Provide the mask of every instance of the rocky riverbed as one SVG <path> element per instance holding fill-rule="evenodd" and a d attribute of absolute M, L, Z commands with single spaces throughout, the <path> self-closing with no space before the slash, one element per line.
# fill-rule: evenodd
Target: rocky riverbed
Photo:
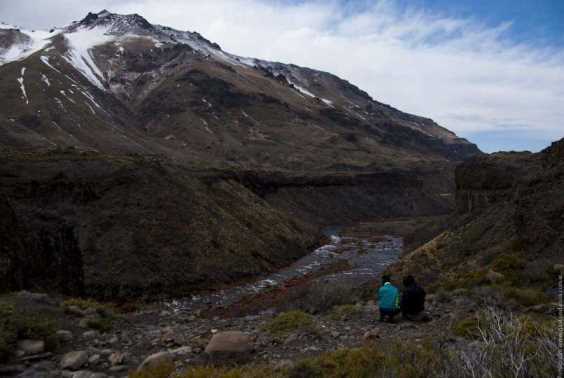
<path fill-rule="evenodd" d="M 58 318 L 58 348 L 50 351 L 45 343 L 20 340 L 15 359 L 0 369 L 0 375 L 23 377 L 76 377 L 85 378 L 122 377 L 141 366 L 148 357 L 173 361 L 178 369 L 215 362 L 213 350 L 238 351 L 246 362 L 288 365 L 299 359 L 344 347 L 356 346 L 379 339 L 405 334 L 416 338 L 427 332 L 429 325 L 415 325 L 407 323 L 383 324 L 377 322 L 377 308 L 374 300 L 361 299 L 346 306 L 336 306 L 341 310 L 308 314 L 304 313 L 304 324 L 296 323 L 294 329 L 280 331 L 271 329 L 273 321 L 280 313 L 300 307 L 291 295 L 284 298 L 284 309 L 276 302 L 269 302 L 270 298 L 312 287 L 334 288 L 344 285 L 353 292 L 373 283 L 387 266 L 398 259 L 402 248 L 402 239 L 394 236 L 373 234 L 368 223 L 334 230 L 329 235 L 330 242 L 281 271 L 250 283 L 235 287 L 182 299 L 141 306 L 135 310 L 112 317 L 112 328 L 93 326 L 104 317 L 104 308 L 83 308 L 46 295 L 23 292 L 12 296 L 29 308 L 55 313 Z M 231 312 L 245 302 L 261 302 L 245 312 Z"/>

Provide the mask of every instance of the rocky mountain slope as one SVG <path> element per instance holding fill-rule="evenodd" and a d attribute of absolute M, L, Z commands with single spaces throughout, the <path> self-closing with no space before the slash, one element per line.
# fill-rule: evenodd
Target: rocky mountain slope
<path fill-rule="evenodd" d="M 1 272 L 9 287 L 28 288 L 33 285 L 71 292 L 114 296 L 154 292 L 183 292 L 231 281 L 274 269 L 304 254 L 316 243 L 318 226 L 374 217 L 444 214 L 452 205 L 454 163 L 480 153 L 476 147 L 428 119 L 407 114 L 373 100 L 367 93 L 334 75 L 302 67 L 241 57 L 226 52 L 197 33 L 180 31 L 150 23 L 139 15 L 118 15 L 103 11 L 51 32 L 26 31 L 3 23 L 0 29 L 0 194 L 9 217 L 3 217 L 1 226 L 18 230 L 4 235 Z"/>
<path fill-rule="evenodd" d="M 424 282 L 439 288 L 453 289 L 458 288 L 467 289 L 492 284 L 513 300 L 524 299 L 530 302 L 542 301 L 545 296 L 554 294 L 558 273 L 564 266 L 564 236 L 564 140 L 559 140 L 540 153 L 501 153 L 475 158 L 460 165 L 456 171 L 456 191 L 457 212 L 447 230 L 419 248 L 406 255 L 391 271 L 400 274 L 412 273 L 421 277 Z"/>
<path fill-rule="evenodd" d="M 356 169 L 387 165 L 395 166 L 422 160 L 441 160 L 467 157 L 477 152 L 476 147 L 427 119 L 406 114 L 371 99 L 365 92 L 330 74 L 301 67 L 238 57 L 227 53 L 198 34 L 150 24 L 139 15 L 118 15 L 103 11 L 47 35 L 27 32 L 4 25 L 0 32 L 2 64 L 0 71 L 0 91 L 3 105 L 0 111 L 1 148 L 9 150 L 48 150 L 57 147 L 112 153 L 162 154 L 189 165 L 302 169 Z"/>

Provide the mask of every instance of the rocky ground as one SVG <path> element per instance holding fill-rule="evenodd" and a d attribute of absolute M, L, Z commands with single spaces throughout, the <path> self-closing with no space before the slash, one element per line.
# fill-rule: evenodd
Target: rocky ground
<path fill-rule="evenodd" d="M 254 362 L 285 363 L 306 356 L 360 344 L 368 338 L 383 337 L 408 331 L 412 334 L 418 326 L 410 324 L 381 324 L 377 322 L 377 310 L 373 300 L 364 301 L 360 299 L 356 304 L 342 307 L 342 313 L 328 313 L 311 315 L 312 325 L 295 324 L 295 330 L 279 333 L 266 331 L 267 326 L 280 311 L 282 302 L 287 309 L 292 309 L 292 300 L 298 300 L 297 296 L 290 295 L 313 285 L 328 287 L 343 284 L 349 289 L 363 290 L 363 285 L 374 283 L 381 271 L 400 256 L 402 245 L 402 238 L 371 233 L 371 223 L 345 228 L 327 229 L 328 243 L 289 267 L 255 282 L 183 299 L 116 310 L 93 301 L 73 300 L 26 292 L 9 295 L 7 301 L 26 311 L 50 313 L 57 321 L 58 349 L 49 352 L 45 341 L 19 340 L 15 359 L 0 369 L 1 374 L 24 377 L 49 376 L 97 377 L 108 376 L 123 376 L 140 365 L 146 357 L 163 352 L 170 353 L 178 367 L 210 363 L 209 354 L 205 350 L 212 337 L 227 331 L 237 331 L 249 336 L 243 339 L 243 349 L 250 352 L 245 358 Z M 108 328 L 98 325 L 110 317 L 112 325 Z"/>
<path fill-rule="evenodd" d="M 476 295 L 460 290 L 449 293 L 432 294 L 428 296 L 427 311 L 431 318 L 430 322 L 414 323 L 399 319 L 394 323 L 379 323 L 374 294 L 378 276 L 391 263 L 399 258 L 402 247 L 402 238 L 375 234 L 382 226 L 365 223 L 352 227 L 328 230 L 329 243 L 285 269 L 255 282 L 183 299 L 158 303 L 109 305 L 89 300 L 73 299 L 27 292 L 14 293 L 1 298 L 0 306 L 14 305 L 19 313 L 41 314 L 36 323 L 55 318 L 49 337 L 32 337 L 32 333 L 20 332 L 16 351 L 8 362 L 0 367 L 0 376 L 31 377 L 74 377 L 87 378 L 124 377 L 140 368 L 166 362 L 173 362 L 178 372 L 196 366 L 246 364 L 288 369 L 304 358 L 322 355 L 339 349 L 370 345 L 389 345 L 398 341 L 407 345 L 422 345 L 430 339 L 455 347 L 469 344 L 462 334 L 451 331 L 460 321 L 472 316 L 485 307 L 484 295 Z M 550 305 L 532 306 L 522 311 L 537 314 L 551 314 Z"/>

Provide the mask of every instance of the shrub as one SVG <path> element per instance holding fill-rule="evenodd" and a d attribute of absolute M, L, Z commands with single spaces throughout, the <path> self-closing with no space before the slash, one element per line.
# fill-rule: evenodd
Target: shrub
<path fill-rule="evenodd" d="M 92 299 L 75 298 L 71 298 L 64 301 L 62 306 L 66 309 L 72 306 L 78 307 L 81 310 L 85 311 L 91 309 L 98 311 L 113 311 L 113 307 L 107 304 L 103 304 Z"/>
<path fill-rule="evenodd" d="M 522 272 L 526 265 L 526 260 L 521 256 L 517 252 L 512 254 L 504 254 L 499 256 L 495 258 L 492 264 L 493 270 L 504 275 L 506 280 L 510 283 L 514 285 L 522 283 Z"/>
<path fill-rule="evenodd" d="M 225 368 L 203 367 L 194 367 L 178 375 L 178 378 L 277 378 L 288 377 L 284 372 L 275 372 L 272 368 L 259 366 L 249 366 L 247 367 L 229 369 Z"/>
<path fill-rule="evenodd" d="M 479 271 L 467 272 L 458 274 L 456 277 L 449 277 L 442 282 L 439 282 L 435 288 L 436 291 L 441 290 L 451 291 L 458 289 L 470 289 L 487 283 L 486 275 L 487 273 L 484 269 Z"/>
<path fill-rule="evenodd" d="M 297 308 L 303 311 L 314 314 L 321 313 L 326 313 L 336 306 L 342 305 L 353 304 L 361 300 L 362 291 L 351 284 L 334 282 L 328 283 L 317 282 L 312 285 L 295 290 L 289 293 L 288 302 L 285 308 Z"/>
<path fill-rule="evenodd" d="M 264 326 L 264 330 L 274 336 L 285 336 L 294 331 L 301 330 L 311 330 L 315 324 L 312 316 L 301 311 L 289 311 L 279 315 Z"/>
<path fill-rule="evenodd" d="M 532 306 L 549 302 L 549 299 L 547 295 L 541 291 L 530 288 L 525 288 L 503 287 L 503 293 L 506 298 L 513 300 L 519 304 L 523 306 Z"/>
<path fill-rule="evenodd" d="M 46 342 L 47 349 L 54 349 L 57 345 L 54 341 L 54 335 L 57 327 L 53 319 L 43 314 L 33 313 L 17 310 L 13 304 L 0 303 L 0 361 L 6 361 L 10 356 L 14 349 L 15 344 L 18 339 L 38 339 Z"/>
<path fill-rule="evenodd" d="M 129 375 L 129 378 L 169 378 L 175 370 L 175 365 L 171 362 L 164 362 L 157 365 L 145 368 L 145 369 L 138 371 L 131 372 Z"/>
<path fill-rule="evenodd" d="M 104 333 L 111 331 L 113 326 L 113 320 L 115 320 L 111 317 L 100 317 L 96 318 L 88 319 L 86 324 L 88 328 L 99 331 L 99 332 Z"/>
<path fill-rule="evenodd" d="M 362 313 L 362 307 L 358 305 L 352 305 L 344 305 L 336 306 L 331 310 L 330 318 L 334 320 L 339 320 L 341 321 L 350 319 L 356 317 Z"/>
<path fill-rule="evenodd" d="M 514 377 L 518 378 L 531 377 L 557 376 L 558 356 L 558 339 L 556 324 L 547 327 L 544 323 L 536 323 L 530 318 L 520 318 L 508 313 L 504 313 L 491 309 L 483 314 L 479 327 L 480 339 L 470 347 L 456 352 L 449 361 L 451 376 L 470 377 Z"/>
<path fill-rule="evenodd" d="M 472 317 L 474 318 L 468 318 L 461 320 L 457 322 L 452 326 L 452 330 L 455 335 L 466 338 L 475 339 L 480 336 L 480 332 L 479 328 L 480 322 L 478 318 Z"/>

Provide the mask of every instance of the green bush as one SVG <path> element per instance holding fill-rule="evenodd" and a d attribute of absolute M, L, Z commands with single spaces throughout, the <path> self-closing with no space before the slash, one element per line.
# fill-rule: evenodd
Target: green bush
<path fill-rule="evenodd" d="M 349 304 L 345 305 L 335 306 L 332 310 L 330 315 L 330 319 L 342 321 L 350 319 L 359 316 L 362 312 L 362 306 Z"/>
<path fill-rule="evenodd" d="M 264 330 L 274 336 L 283 337 L 294 331 L 301 330 L 311 330 L 314 326 L 314 320 L 312 316 L 302 311 L 295 310 L 283 313 L 279 315 L 264 326 Z"/>
<path fill-rule="evenodd" d="M 434 289 L 434 291 L 444 290 L 448 291 L 452 291 L 458 289 L 470 289 L 487 283 L 486 274 L 488 273 L 484 270 L 479 270 L 481 271 L 476 271 L 461 273 L 454 277 L 449 277 L 442 281 L 438 283 Z"/>
<path fill-rule="evenodd" d="M 526 307 L 541 304 L 548 303 L 550 300 L 546 294 L 539 290 L 531 288 L 525 288 L 505 287 L 502 289 L 504 296 L 508 299 L 513 300 L 519 304 Z"/>
<path fill-rule="evenodd" d="M 471 318 L 466 318 L 461 320 L 457 322 L 452 326 L 452 330 L 455 335 L 461 337 L 472 339 L 477 339 L 480 335 L 479 327 L 480 325 L 480 319 L 473 317 Z"/>
<path fill-rule="evenodd" d="M 167 363 L 163 363 L 153 366 L 144 369 L 139 371 L 135 371 L 129 374 L 128 378 L 169 378 L 175 370 L 175 366 L 174 363 L 169 362 Z"/>
<path fill-rule="evenodd" d="M 104 333 L 111 331 L 113 327 L 113 321 L 114 319 L 110 317 L 98 317 L 96 318 L 88 319 L 86 324 L 88 328 L 99 331 L 99 332 Z"/>
<path fill-rule="evenodd" d="M 47 349 L 53 349 L 57 346 L 54 337 L 57 328 L 55 321 L 51 318 L 43 314 L 31 313 L 17 310 L 13 304 L 0 303 L 0 361 L 5 361 L 8 359 L 15 348 L 15 344 L 18 339 L 37 339 L 45 341 Z"/>
<path fill-rule="evenodd" d="M 354 304 L 361 300 L 363 293 L 361 289 L 357 288 L 350 284 L 333 282 L 331 283 L 323 283 L 319 282 L 290 292 L 289 296 L 287 300 L 286 309 L 291 308 L 296 308 L 312 314 L 325 313 L 337 306 L 342 305 Z"/>

